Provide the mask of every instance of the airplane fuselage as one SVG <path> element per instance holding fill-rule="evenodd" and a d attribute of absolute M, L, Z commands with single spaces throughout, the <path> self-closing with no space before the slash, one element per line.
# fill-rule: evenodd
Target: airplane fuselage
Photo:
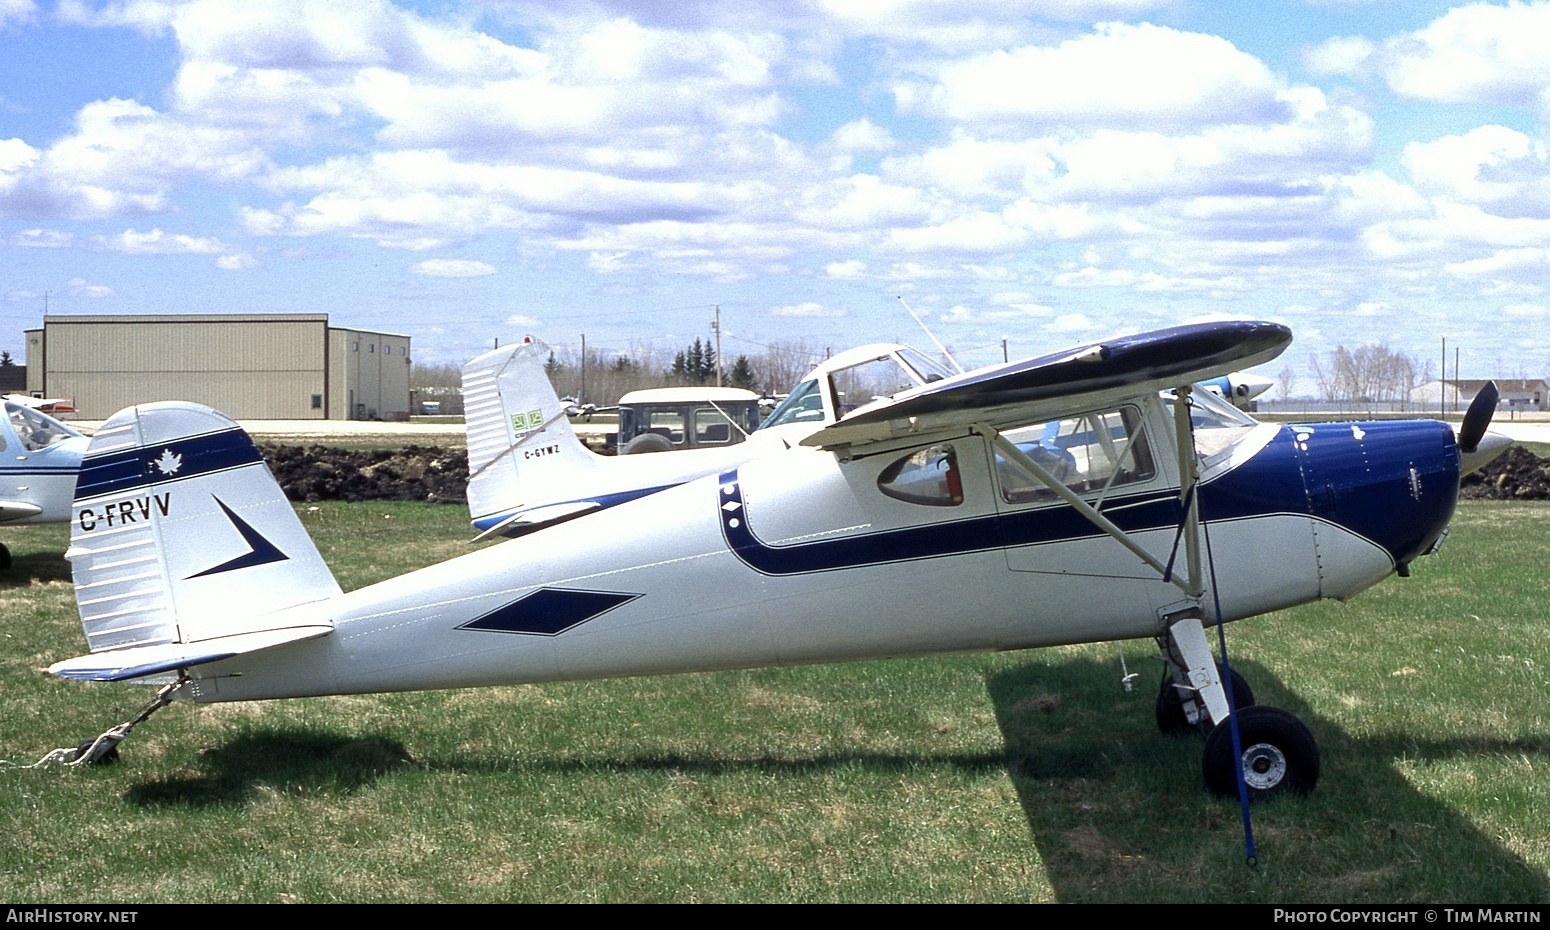
<path fill-rule="evenodd" d="M 1192 604 L 1216 607 L 1226 622 L 1322 598 L 1343 598 L 1365 589 L 1432 547 L 1452 516 L 1460 461 L 1452 432 L 1441 422 L 1401 422 L 1250 427 L 1204 457 L 1199 490 L 1210 568 L 1203 597 L 1194 598 L 1056 497 L 1014 491 L 990 440 L 967 429 L 941 438 L 916 465 L 919 444 L 847 460 L 829 451 L 793 449 L 388 581 L 289 611 L 334 623 L 332 634 L 193 668 L 180 697 L 213 701 L 538 682 L 1040 646 L 1156 636 L 1165 618 Z M 1150 467 L 1083 496 L 1162 564 L 1179 564 L 1180 479 L 1164 405 L 1154 397 L 1135 409 L 1150 443 Z"/>

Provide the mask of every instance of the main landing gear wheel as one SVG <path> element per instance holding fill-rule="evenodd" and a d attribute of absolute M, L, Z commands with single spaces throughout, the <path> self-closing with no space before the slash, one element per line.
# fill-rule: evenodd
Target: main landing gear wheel
<path fill-rule="evenodd" d="M 1245 782 L 1250 800 L 1263 800 L 1287 793 L 1310 794 L 1319 778 L 1320 760 L 1319 749 L 1311 732 L 1297 717 L 1279 708 L 1263 705 L 1239 708 L 1237 716 Z M 1237 795 L 1237 780 L 1230 720 L 1217 725 L 1206 739 L 1202 763 L 1202 773 L 1208 788 L 1219 797 Z"/>
<path fill-rule="evenodd" d="M 1171 676 L 1165 669 L 1155 706 L 1156 721 L 1160 732 L 1166 735 L 1182 735 L 1195 729 L 1194 725 L 1190 724 L 1185 714 L 1179 689 L 1175 687 Z M 1243 677 L 1235 669 L 1231 674 L 1232 697 L 1234 706 L 1240 709 L 1255 705 L 1255 698 L 1251 688 Z M 1222 667 L 1218 664 L 1218 674 L 1222 674 Z"/>
<path fill-rule="evenodd" d="M 12 566 L 12 556 L 9 549 L 4 544 L 0 544 L 0 571 L 9 570 Z"/>

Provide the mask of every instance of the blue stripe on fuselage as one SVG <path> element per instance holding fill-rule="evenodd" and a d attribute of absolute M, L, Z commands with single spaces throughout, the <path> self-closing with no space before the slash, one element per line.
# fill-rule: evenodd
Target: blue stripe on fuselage
<path fill-rule="evenodd" d="M 654 494 L 679 485 L 676 484 L 665 485 L 577 499 L 543 504 L 538 506 L 543 508 L 564 506 L 570 504 L 597 503 L 601 510 Z M 538 508 L 525 506 L 507 510 L 493 515 L 482 516 L 471 521 L 473 527 L 482 532 L 524 512 Z M 517 536 L 528 530 L 519 529 L 514 531 Z"/>

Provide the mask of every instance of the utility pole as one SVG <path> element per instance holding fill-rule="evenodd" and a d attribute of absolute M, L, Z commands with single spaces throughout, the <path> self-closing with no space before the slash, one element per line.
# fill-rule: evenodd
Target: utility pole
<path fill-rule="evenodd" d="M 585 334 L 581 333 L 581 358 L 580 381 L 579 395 L 577 404 L 586 404 L 586 372 L 587 354 L 586 349 Z"/>
<path fill-rule="evenodd" d="M 715 304 L 715 316 L 711 326 L 715 337 L 716 369 L 716 387 L 723 387 L 722 374 L 723 366 L 722 361 L 720 317 L 719 304 Z"/>

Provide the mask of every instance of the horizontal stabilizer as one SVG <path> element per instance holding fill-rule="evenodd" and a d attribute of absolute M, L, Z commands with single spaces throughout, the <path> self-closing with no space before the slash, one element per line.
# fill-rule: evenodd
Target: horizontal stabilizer
<path fill-rule="evenodd" d="M 516 536 L 535 529 L 580 516 L 601 509 L 602 504 L 597 501 L 589 500 L 539 507 L 522 511 L 503 519 L 481 532 L 473 541 L 477 543 L 499 535 Z"/>
<path fill-rule="evenodd" d="M 5 522 L 24 519 L 36 516 L 42 512 L 42 508 L 33 503 L 16 501 L 0 501 L 0 522 Z"/>
<path fill-rule="evenodd" d="M 191 644 L 173 643 L 117 649 L 80 656 L 54 664 L 47 670 L 56 676 L 83 681 L 122 681 L 226 659 L 238 655 L 326 635 L 334 630 L 331 625 L 311 625 L 284 629 L 267 630 L 222 637 Z"/>

